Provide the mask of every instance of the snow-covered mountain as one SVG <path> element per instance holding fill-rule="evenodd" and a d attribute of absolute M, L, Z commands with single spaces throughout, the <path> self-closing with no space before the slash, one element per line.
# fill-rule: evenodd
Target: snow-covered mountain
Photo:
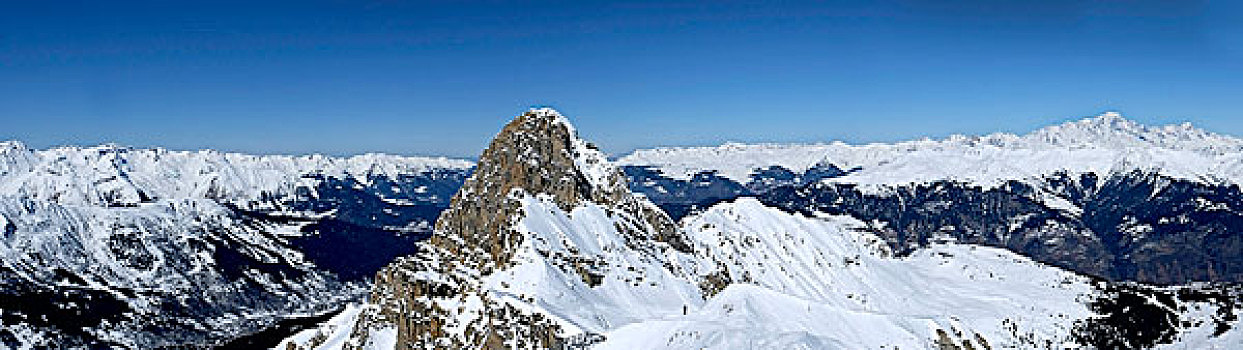
<path fill-rule="evenodd" d="M 220 344 L 267 327 L 290 316 L 331 311 L 362 295 L 368 286 L 360 281 L 396 256 L 413 253 L 413 242 L 425 234 L 473 164 L 451 159 L 365 155 L 348 158 L 256 156 L 208 151 L 193 152 L 127 148 L 113 145 L 32 150 L 17 142 L 0 143 L 0 320 L 0 344 L 7 348 L 84 347 L 145 348 Z M 349 249 L 362 256 L 339 255 Z"/>
<path fill-rule="evenodd" d="M 357 179 L 365 185 L 374 178 L 395 179 L 401 175 L 418 174 L 438 169 L 463 169 L 473 166 L 469 161 L 443 158 L 407 157 L 379 154 L 368 154 L 345 158 L 326 157 L 321 155 L 300 156 L 259 156 L 211 151 L 173 151 L 162 149 L 137 149 L 114 145 L 90 147 L 63 147 L 44 150 L 31 150 L 18 141 L 0 142 L 0 195 L 92 206 L 130 206 L 162 199 L 202 198 L 226 201 L 252 209 L 271 207 L 267 198 L 292 195 L 298 187 L 307 187 L 305 177 L 313 175 Z"/>
<path fill-rule="evenodd" d="M 790 212 L 749 197 L 718 203 L 685 218 L 677 225 L 643 196 L 628 193 L 622 173 L 576 135 L 564 118 L 552 110 L 538 109 L 523 114 L 505 127 L 480 158 L 478 170 L 468 179 L 417 254 L 394 262 L 379 273 L 369 303 L 285 341 L 283 347 L 328 349 L 543 348 L 596 349 L 685 348 L 918 349 L 1146 348 L 1231 347 L 1243 342 L 1236 315 L 1243 310 L 1239 289 L 1207 285 L 1162 288 L 1098 280 L 1042 263 L 1002 249 L 942 241 L 899 255 L 873 224 L 847 215 Z"/>
<path fill-rule="evenodd" d="M 1237 316 L 1243 306 L 1238 285 L 1194 282 L 1243 280 L 1243 195 L 1238 186 L 1243 141 L 1185 126 L 1147 127 L 1110 114 L 1018 135 L 1001 134 L 871 145 L 738 145 L 637 151 L 615 164 L 578 135 L 567 119 L 551 109 L 534 109 L 505 126 L 476 164 L 454 159 L 366 155 L 347 158 L 316 156 L 264 156 L 103 146 L 32 150 L 17 142 L 0 143 L 0 340 L 4 348 L 149 348 L 191 346 L 310 348 L 943 348 L 1228 348 L 1243 342 Z M 281 342 L 284 335 L 325 320 Z M 1160 287 L 1125 281 L 1157 282 Z"/>
<path fill-rule="evenodd" d="M 1024 135 L 1000 133 L 977 137 L 957 135 L 938 140 L 927 139 L 889 144 L 852 145 L 839 142 L 824 144 L 728 144 L 712 147 L 662 148 L 638 150 L 617 160 L 622 165 L 654 168 L 670 178 L 685 179 L 705 171 L 711 171 L 736 182 L 747 183 L 758 170 L 777 166 L 799 174 L 820 164 L 855 170 L 831 181 L 858 184 L 865 188 L 878 190 L 891 186 L 947 180 L 963 181 L 987 187 L 1000 185 L 1008 180 L 1022 180 L 1058 172 L 1106 174 L 1112 172 L 1128 172 L 1134 169 L 1150 170 L 1172 177 L 1197 181 L 1243 183 L 1243 139 L 1211 133 L 1186 124 L 1151 127 L 1138 124 L 1115 113 L 1106 113 L 1099 116 L 1049 127 Z"/>
<path fill-rule="evenodd" d="M 1198 281 L 1243 281 L 1243 210 L 1243 193 L 1238 189 L 1243 176 L 1243 140 L 1202 131 L 1187 124 L 1153 127 L 1140 125 L 1113 113 L 1045 128 L 1025 135 L 996 134 L 980 137 L 956 136 L 941 140 L 923 140 L 891 144 L 739 145 L 641 150 L 620 159 L 634 191 L 644 194 L 676 218 L 738 196 L 757 196 L 770 205 L 796 211 L 849 215 L 872 223 L 894 250 L 904 255 L 944 235 L 961 242 L 1006 247 L 1044 262 L 1111 279 L 1166 283 Z"/>
<path fill-rule="evenodd" d="M 539 109 L 523 114 L 504 128 L 483 154 L 473 175 L 454 197 L 452 206 L 437 221 L 436 232 L 414 256 L 397 260 L 378 274 L 371 298 L 373 306 L 361 313 L 350 344 L 389 347 L 399 343 L 404 348 L 553 348 L 564 342 L 589 344 L 612 325 L 665 314 L 701 301 L 697 288 L 685 278 L 686 272 L 665 270 L 663 264 L 679 259 L 687 245 L 670 219 L 656 207 L 629 192 L 623 178 L 600 152 L 578 138 L 564 117 L 551 110 Z"/>
<path fill-rule="evenodd" d="M 1140 348 L 1163 343 L 1157 348 L 1195 348 L 1228 347 L 1243 341 L 1243 332 L 1233 329 L 1214 336 L 1218 319 L 1217 310 L 1239 310 L 1238 302 L 1198 303 L 1189 291 L 1139 288 L 1119 291 L 1080 275 L 1043 264 L 1001 249 L 957 244 L 936 244 L 899 259 L 862 222 L 843 216 L 808 217 L 769 207 L 750 197 L 720 204 L 682 222 L 695 246 L 696 257 L 720 267 L 719 279 L 732 282 L 686 315 L 645 320 L 607 332 L 602 349 L 701 349 L 779 348 L 788 349 L 1013 349 L 1094 347 L 1103 348 Z M 1129 322 L 1142 317 L 1152 317 L 1156 322 L 1145 324 Z M 1123 298 L 1132 297 L 1162 299 L 1134 302 Z M 1204 308 L 1198 312 L 1175 312 L 1183 308 Z M 1197 326 L 1179 325 L 1182 320 Z"/>

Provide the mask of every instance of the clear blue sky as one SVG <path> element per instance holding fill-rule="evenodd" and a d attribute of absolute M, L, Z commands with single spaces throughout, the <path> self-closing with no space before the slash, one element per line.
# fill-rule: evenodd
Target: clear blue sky
<path fill-rule="evenodd" d="M 700 145 L 726 142 L 890 141 L 956 133 L 1018 132 L 1112 109 L 1144 123 L 1189 121 L 1216 132 L 1243 135 L 1243 8 L 1196 1 L 989 1 L 818 2 L 626 4 L 586 2 L 412 2 L 396 1 L 270 2 L 112 2 L 6 1 L 0 4 L 0 139 L 18 139 L 34 146 L 111 143 L 179 149 L 213 148 L 240 152 L 353 154 L 370 151 L 474 157 L 507 119 L 532 105 L 552 105 L 573 118 L 582 133 L 613 154 L 655 145 Z"/>

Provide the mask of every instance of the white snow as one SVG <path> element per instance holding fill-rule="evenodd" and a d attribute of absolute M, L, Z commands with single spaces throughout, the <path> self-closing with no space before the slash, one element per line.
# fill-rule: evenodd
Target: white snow
<path fill-rule="evenodd" d="M 937 328 L 950 333 L 961 332 L 980 349 L 973 334 L 979 334 L 995 348 L 1026 348 L 1024 341 L 1010 335 L 1004 327 L 1010 323 L 1039 340 L 1065 341 L 1072 320 L 1090 314 L 1075 298 L 1090 292 L 1086 279 L 1062 270 L 1039 264 L 1005 250 L 961 245 L 938 245 L 902 259 L 891 258 L 877 237 L 852 230 L 864 224 L 848 218 L 814 219 L 769 208 L 752 199 L 744 198 L 732 203 L 722 203 L 682 223 L 684 228 L 693 235 L 698 258 L 723 264 L 736 282 L 689 315 L 650 320 L 621 327 L 605 335 L 609 339 L 597 349 L 684 349 L 795 348 L 800 349 L 933 348 Z"/>
<path fill-rule="evenodd" d="M 199 151 L 172 151 L 159 148 L 141 149 L 110 145 L 90 147 L 62 147 L 39 151 L 31 150 L 16 141 L 0 143 L 0 196 L 11 196 L 54 201 L 65 204 L 99 205 L 111 203 L 140 203 L 142 196 L 162 199 L 213 198 L 245 203 L 266 193 L 273 194 L 287 193 L 300 185 L 307 185 L 304 175 L 320 174 L 337 177 L 352 177 L 361 182 L 369 181 L 371 176 L 385 177 L 426 172 L 435 169 L 465 169 L 474 165 L 468 161 L 444 158 L 410 157 L 379 154 L 367 154 L 344 158 L 329 157 L 321 155 L 297 156 L 259 156 L 203 150 Z"/>
<path fill-rule="evenodd" d="M 1156 127 L 1144 126 L 1125 119 L 1116 113 L 1107 113 L 1101 116 L 1049 127 L 1024 135 L 1000 133 L 980 137 L 955 135 L 941 140 L 927 139 L 889 144 L 850 145 L 840 142 L 824 144 L 763 144 L 749 145 L 732 143 L 714 147 L 662 148 L 639 150 L 618 160 L 621 165 L 651 166 L 674 178 L 685 179 L 700 171 L 716 171 L 725 177 L 745 184 L 755 169 L 777 165 L 800 173 L 823 161 L 843 169 L 861 168 L 856 173 L 829 181 L 860 184 L 870 188 L 943 180 L 956 180 L 992 187 L 1008 180 L 1023 180 L 1060 171 L 1071 173 L 1104 173 L 1149 170 L 1173 177 L 1198 181 L 1227 181 L 1243 184 L 1243 139 L 1210 133 L 1186 124 Z"/>
<path fill-rule="evenodd" d="M 362 339 L 361 344 L 351 343 L 351 337 L 355 331 L 360 316 L 374 305 L 349 304 L 335 316 L 313 328 L 303 330 L 283 340 L 270 350 L 286 350 L 291 346 L 299 350 L 340 350 L 347 349 L 370 350 L 395 349 L 396 341 L 396 329 L 388 327 L 368 331 L 368 337 Z"/>
<path fill-rule="evenodd" d="M 19 278 L 33 283 L 74 284 L 57 275 L 62 272 L 84 279 L 85 287 L 111 293 L 134 309 L 134 313 L 162 317 L 156 313 L 169 295 L 217 304 L 226 313 L 218 317 L 185 321 L 220 334 L 235 333 L 283 316 L 277 313 L 310 310 L 360 295 L 361 284 L 343 284 L 319 271 L 282 280 L 253 270 L 241 271 L 260 286 L 219 282 L 225 262 L 213 253 L 230 249 L 265 263 L 281 263 L 298 270 L 312 268 L 299 251 L 282 242 L 287 237 L 301 235 L 298 225 L 258 224 L 243 221 L 228 205 L 257 209 L 274 204 L 264 199 L 295 194 L 298 188 L 314 190 L 315 180 L 304 176 L 321 175 L 367 181 L 377 177 L 394 177 L 442 169 L 466 169 L 472 162 L 442 158 L 404 157 L 374 154 L 343 158 L 320 156 L 257 156 L 211 151 L 172 151 L 161 149 L 139 149 L 110 145 L 32 150 L 17 142 L 4 142 L 0 144 L 0 234 L 0 261 Z M 141 332 L 130 325 L 105 325 L 95 330 L 102 339 L 143 348 L 177 340 Z M 259 287 L 277 297 L 289 298 L 289 309 L 257 305 L 237 291 Z M 284 213 L 292 217 L 312 218 L 329 214 Z"/>
<path fill-rule="evenodd" d="M 316 336 L 320 336 L 327 339 L 312 349 L 317 350 L 341 350 L 349 338 L 358 317 L 362 310 L 362 306 L 355 304 L 349 304 L 339 313 L 317 327 L 312 329 L 305 329 L 279 343 L 273 350 L 285 350 L 291 344 L 304 346 Z"/>
<path fill-rule="evenodd" d="M 514 256 L 515 266 L 486 277 L 485 284 L 489 289 L 523 300 L 534 297 L 535 304 L 531 305 L 568 322 L 568 328 L 600 333 L 615 326 L 650 318 L 679 314 L 685 306 L 694 307 L 702 303 L 698 290 L 687 278 L 663 267 L 664 258 L 659 258 L 631 249 L 616 228 L 617 220 L 605 209 L 593 203 L 584 204 L 567 213 L 559 208 L 549 196 L 523 197 L 523 210 L 526 214 L 516 227 L 527 237 Z M 604 279 L 601 285 L 591 288 L 577 274 L 557 267 L 558 261 L 552 261 L 538 252 L 567 252 L 599 262 Z M 678 256 L 669 256 L 676 263 Z"/>
<path fill-rule="evenodd" d="M 1163 350 L 1207 349 L 1214 350 L 1238 349 L 1243 342 L 1243 331 L 1238 331 L 1239 323 L 1235 321 L 1231 330 L 1219 336 L 1213 337 L 1215 326 L 1213 322 L 1193 322 L 1194 326 L 1182 333 L 1178 342 L 1170 344 L 1159 344 L 1153 349 Z M 1210 320 L 1218 309 L 1208 305 L 1192 305 L 1182 318 L 1193 320 Z"/>

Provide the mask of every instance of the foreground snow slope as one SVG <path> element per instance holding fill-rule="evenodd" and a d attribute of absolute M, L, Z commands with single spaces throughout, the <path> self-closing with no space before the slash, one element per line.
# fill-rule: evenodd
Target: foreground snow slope
<path fill-rule="evenodd" d="M 1050 344 L 1070 344 L 1073 322 L 1092 314 L 1080 300 L 1094 293 L 1087 278 L 1041 264 L 1000 249 L 958 245 L 937 245 L 905 258 L 893 258 L 874 235 L 850 229 L 863 225 L 848 218 L 813 219 L 766 207 L 753 199 L 745 198 L 733 203 L 722 203 L 687 221 L 683 225 L 695 242 L 698 257 L 724 267 L 732 283 L 691 315 L 641 322 L 610 332 L 601 347 L 610 349 L 761 348 L 852 349 L 865 348 L 934 348 L 943 331 L 956 344 L 971 343 L 979 349 L 985 344 L 997 348 L 1028 348 Z"/>
<path fill-rule="evenodd" d="M 978 137 L 956 135 L 942 140 L 923 140 L 886 144 L 850 145 L 843 143 L 793 145 L 767 144 L 750 145 L 733 143 L 714 147 L 663 148 L 639 150 L 618 160 L 621 165 L 654 167 L 673 178 L 686 179 L 699 172 L 714 171 L 739 183 L 746 184 L 757 169 L 780 166 L 798 173 L 823 163 L 857 171 L 831 181 L 878 187 L 943 180 L 957 180 L 986 186 L 996 186 L 1007 180 L 1021 180 L 1062 171 L 1073 173 L 1093 173 L 1128 172 L 1135 169 L 1155 171 L 1168 176 L 1199 181 L 1243 183 L 1243 139 L 1210 133 L 1187 124 L 1154 127 L 1137 124 L 1113 112 L 1096 117 L 1049 127 L 1024 135 L 999 133 Z"/>

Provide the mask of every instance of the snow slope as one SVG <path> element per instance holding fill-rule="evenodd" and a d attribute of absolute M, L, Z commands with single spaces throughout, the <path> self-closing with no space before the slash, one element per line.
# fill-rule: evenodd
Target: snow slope
<path fill-rule="evenodd" d="M 685 349 L 788 348 L 823 349 L 896 348 L 935 348 L 938 329 L 952 335 L 955 343 L 972 342 L 978 349 L 984 341 L 995 348 L 1027 348 L 1051 342 L 1059 345 L 1070 342 L 1072 321 L 1089 316 L 1090 310 L 1078 301 L 1093 291 L 1087 279 L 999 249 L 958 245 L 937 245 L 902 259 L 890 258 L 887 249 L 874 235 L 850 229 L 864 225 L 849 218 L 808 218 L 767 207 L 748 197 L 718 205 L 682 223 L 697 245 L 696 254 L 725 268 L 734 284 L 724 289 L 701 308 L 687 316 L 641 322 L 610 332 L 601 348 Z"/>
<path fill-rule="evenodd" d="M 1156 171 L 1169 176 L 1199 181 L 1243 183 L 1243 139 L 1211 133 L 1186 124 L 1153 127 L 1138 124 L 1112 112 L 1095 117 L 1044 128 L 1025 135 L 1000 133 L 983 136 L 954 136 L 940 140 L 927 139 L 889 144 L 852 145 L 840 143 L 792 145 L 770 144 L 747 145 L 734 143 L 713 147 L 664 148 L 638 150 L 617 160 L 621 165 L 654 167 L 673 178 L 686 179 L 699 172 L 714 171 L 727 178 L 745 184 L 758 167 L 780 166 L 796 172 L 802 172 L 820 163 L 832 164 L 842 169 L 860 169 L 850 174 L 830 181 L 879 187 L 944 180 L 956 180 L 978 184 L 986 187 L 998 185 L 1007 180 L 1021 180 L 1062 171 L 1073 173 L 1093 173 L 1128 172 L 1135 169 Z"/>
<path fill-rule="evenodd" d="M 497 294 L 511 296 L 518 300 L 536 300 L 523 307 L 536 308 L 561 320 L 569 335 L 575 335 L 574 331 L 598 334 L 616 326 L 651 318 L 680 314 L 683 307 L 695 307 L 703 302 L 698 289 L 687 276 L 688 268 L 666 269 L 666 263 L 674 266 L 693 261 L 691 257 L 666 248 L 655 252 L 635 248 L 617 228 L 623 222 L 611 217 L 619 214 L 597 204 L 584 204 L 568 212 L 561 210 L 551 198 L 529 197 L 522 200 L 525 215 L 516 226 L 516 230 L 527 237 L 513 259 L 514 266 L 485 277 L 484 286 Z M 572 268 L 566 269 L 567 262 L 557 252 L 574 252 L 575 260 L 589 261 L 591 273 L 601 276 L 599 283 L 587 281 Z"/>
<path fill-rule="evenodd" d="M 314 342 L 318 343 L 314 350 L 339 350 L 343 347 L 353 329 L 354 323 L 363 307 L 357 304 L 349 304 L 339 313 L 315 328 L 303 330 L 282 341 L 271 349 L 286 349 L 291 346 L 296 346 L 308 344 Z"/>

